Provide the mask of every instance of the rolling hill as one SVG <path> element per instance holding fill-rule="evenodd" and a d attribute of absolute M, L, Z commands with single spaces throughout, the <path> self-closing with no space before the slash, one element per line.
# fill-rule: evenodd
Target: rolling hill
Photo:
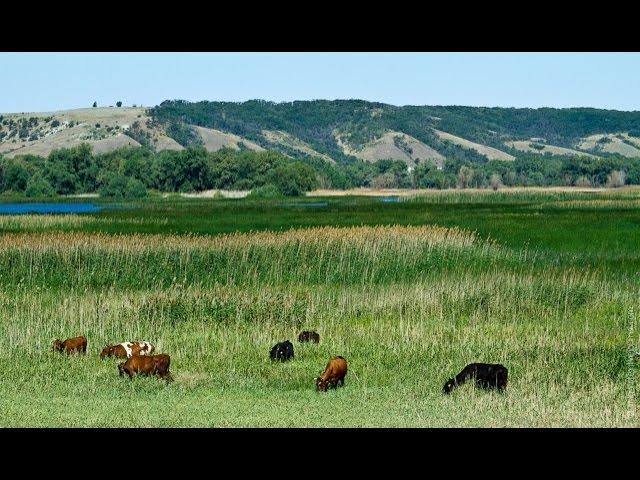
<path fill-rule="evenodd" d="M 318 157 L 330 162 L 349 162 L 359 159 L 370 162 L 385 159 L 402 160 L 411 168 L 421 161 L 431 162 L 440 168 L 447 158 L 483 163 L 495 160 L 508 161 L 532 155 L 550 155 L 567 158 L 584 155 L 594 157 L 623 156 L 629 158 L 640 158 L 640 113 L 584 108 L 555 109 L 551 108 L 529 109 L 443 106 L 397 106 L 359 100 L 325 100 L 276 103 L 259 100 L 243 102 L 190 102 L 172 99 L 150 109 L 106 107 L 39 113 L 0 114 L 0 154 L 10 157 L 23 154 L 46 155 L 54 149 L 88 142 L 96 153 L 107 152 L 126 145 L 144 145 L 155 151 L 178 150 L 199 144 L 211 152 L 222 148 L 259 150 L 272 148 L 292 157 Z"/>

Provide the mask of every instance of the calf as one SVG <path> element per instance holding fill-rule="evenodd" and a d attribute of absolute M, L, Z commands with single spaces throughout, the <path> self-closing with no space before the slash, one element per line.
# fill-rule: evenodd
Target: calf
<path fill-rule="evenodd" d="M 314 331 L 303 331 L 299 334 L 298 338 L 298 342 L 308 342 L 319 343 L 320 337 L 318 333 Z"/>
<path fill-rule="evenodd" d="M 347 373 L 347 362 L 342 356 L 332 356 L 330 359 L 320 377 L 315 378 L 316 390 L 326 392 L 329 385 L 333 385 L 336 389 L 339 382 L 344 387 L 344 379 Z"/>
<path fill-rule="evenodd" d="M 170 356 L 166 354 L 159 354 L 157 355 L 142 356 L 140 355 L 133 355 L 124 362 L 118 365 L 119 375 L 122 376 L 126 373 L 131 379 L 135 374 L 139 374 L 147 376 L 151 375 L 155 375 L 168 381 L 173 380 L 169 371 L 170 361 Z"/>
<path fill-rule="evenodd" d="M 79 337 L 70 338 L 63 341 L 56 339 L 52 344 L 52 350 L 62 352 L 69 354 L 74 352 L 81 353 L 86 353 L 87 343 L 86 337 L 82 336 L 77 336 Z"/>
<path fill-rule="evenodd" d="M 473 363 L 468 365 L 454 378 L 448 380 L 445 384 L 443 390 L 444 394 L 449 394 L 454 388 L 464 383 L 469 379 L 474 379 L 476 387 L 486 389 L 496 389 L 501 392 L 506 388 L 508 376 L 508 372 L 507 368 L 500 364 Z"/>
<path fill-rule="evenodd" d="M 274 345 L 270 352 L 270 356 L 271 360 L 276 360 L 285 361 L 290 359 L 294 357 L 293 345 L 290 341 L 286 340 L 286 341 L 278 343 Z"/>
<path fill-rule="evenodd" d="M 114 345 L 110 344 L 104 347 L 100 354 L 100 358 L 103 359 L 107 357 L 115 356 L 117 358 L 129 358 L 135 355 L 143 356 L 152 354 L 156 348 L 152 343 L 144 341 L 136 341 L 134 342 L 125 342 Z"/>

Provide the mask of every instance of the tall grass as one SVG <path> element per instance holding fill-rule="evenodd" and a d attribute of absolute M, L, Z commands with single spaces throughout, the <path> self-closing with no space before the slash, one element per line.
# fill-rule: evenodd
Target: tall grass
<path fill-rule="evenodd" d="M 0 238 L 0 425 L 284 426 L 424 426 L 428 425 L 603 426 L 636 425 L 638 370 L 630 353 L 637 339 L 638 283 L 609 277 L 597 268 L 566 268 L 525 249 L 517 251 L 455 227 L 390 227 L 320 228 L 211 236 L 129 235 L 77 232 L 9 233 Z M 99 361 L 97 354 L 105 343 L 137 339 L 153 341 L 161 352 L 171 353 L 175 383 L 167 385 L 152 378 L 126 381 L 118 377 L 114 361 Z M 444 381 L 471 361 L 503 362 L 510 370 L 508 395 L 478 392 L 467 386 L 448 398 L 440 394 Z M 346 356 L 350 365 L 345 387 L 325 395 L 314 392 L 312 380 L 334 353 Z M 320 332 L 320 345 L 295 344 L 296 360 L 283 364 L 269 362 L 268 351 L 273 344 L 308 328 Z M 51 340 L 79 334 L 89 337 L 89 356 L 70 358 L 48 351 Z"/>
<path fill-rule="evenodd" d="M 465 269 L 479 271 L 497 265 L 518 265 L 519 255 L 498 248 L 490 241 L 477 241 L 471 233 L 452 228 L 423 226 L 419 227 L 373 227 L 343 228 L 326 227 L 274 233 L 270 232 L 222 235 L 213 237 L 158 235 L 118 235 L 52 232 L 20 234 L 6 234 L 0 237 L 0 284 L 8 288 L 39 285 L 50 288 L 124 288 L 128 289 L 166 287 L 178 282 L 189 284 L 210 285 L 219 282 L 227 284 L 331 283 L 336 284 L 376 284 L 424 278 L 465 265 Z"/>

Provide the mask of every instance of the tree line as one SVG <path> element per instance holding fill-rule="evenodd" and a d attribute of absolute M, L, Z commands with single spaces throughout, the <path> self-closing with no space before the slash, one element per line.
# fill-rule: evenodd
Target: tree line
<path fill-rule="evenodd" d="M 358 187 L 387 188 L 498 188 L 502 186 L 619 186 L 623 184 L 640 184 L 640 160 L 616 156 L 602 158 L 586 157 L 560 157 L 530 154 L 511 161 L 490 161 L 479 163 L 463 158 L 446 158 L 442 170 L 429 161 L 421 161 L 410 170 L 404 162 L 391 160 L 372 162 L 357 160 L 333 163 L 317 157 L 292 158 L 280 152 L 224 149 L 210 153 L 200 146 L 190 147 L 181 151 L 168 150 L 157 152 L 145 147 L 126 147 L 104 154 L 93 154 L 90 144 L 83 144 L 75 147 L 54 150 L 47 157 L 25 155 L 9 158 L 0 156 L 0 194 L 35 197 L 98 192 L 104 196 L 118 198 L 136 198 L 146 196 L 149 190 L 164 192 L 194 192 L 212 189 L 251 190 L 257 194 L 294 196 L 318 188 L 346 189 Z"/>
<path fill-rule="evenodd" d="M 316 187 L 316 173 L 312 166 L 274 151 L 236 151 L 228 149 L 210 152 L 201 147 L 188 148 L 181 151 L 166 150 L 156 153 L 145 147 L 126 147 L 107 153 L 94 155 L 90 145 L 83 144 L 75 147 L 54 150 L 46 158 L 32 155 L 17 156 L 13 158 L 0 157 L 0 192 L 11 194 L 22 194 L 32 197 L 98 192 L 107 197 L 135 198 L 145 196 L 150 189 L 165 192 L 190 192 L 214 189 L 250 190 L 267 185 L 273 186 L 279 195 L 299 195 Z"/>

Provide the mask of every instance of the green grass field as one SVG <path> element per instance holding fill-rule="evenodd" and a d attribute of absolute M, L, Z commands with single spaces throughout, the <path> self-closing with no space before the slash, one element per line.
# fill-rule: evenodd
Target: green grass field
<path fill-rule="evenodd" d="M 0 216 L 0 426 L 640 426 L 637 407 L 640 382 L 640 190 L 601 193 L 550 192 L 484 193 L 445 192 L 388 203 L 376 198 L 340 197 L 269 201 L 155 198 L 90 215 Z M 98 354 L 105 343 L 147 339 L 172 358 L 173 384 L 154 378 L 120 379 L 115 360 L 100 361 Z M 510 369 L 507 394 L 478 391 L 466 384 L 447 397 L 441 394 L 443 383 L 470 362 L 502 363 Z M 350 362 L 345 387 L 317 394 L 313 382 L 331 355 L 342 355 Z M 89 338 L 88 355 L 67 357 L 50 351 L 51 340 L 82 334 Z M 268 355 L 272 344 L 287 339 L 294 341 L 295 361 L 272 364 Z M 322 337 L 319 345 L 296 343 L 298 331 L 316 329 Z"/>

